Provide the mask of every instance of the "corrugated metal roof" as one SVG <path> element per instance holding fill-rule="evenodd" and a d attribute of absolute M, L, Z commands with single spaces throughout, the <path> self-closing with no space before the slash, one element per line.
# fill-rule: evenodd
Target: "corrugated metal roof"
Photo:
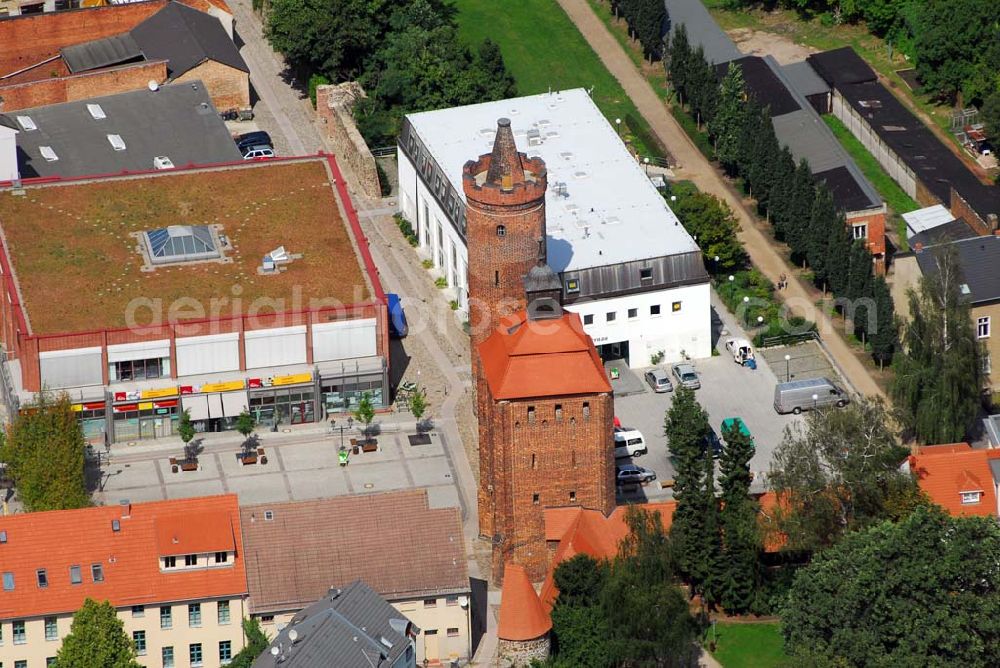
<path fill-rule="evenodd" d="M 143 53 L 135 41 L 129 33 L 121 34 L 66 47 L 60 50 L 62 57 L 70 71 L 75 74 L 81 72 L 112 66 L 143 59 Z"/>

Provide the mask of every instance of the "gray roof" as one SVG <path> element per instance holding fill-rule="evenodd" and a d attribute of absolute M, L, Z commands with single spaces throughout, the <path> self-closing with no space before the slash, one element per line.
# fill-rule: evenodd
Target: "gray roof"
<path fill-rule="evenodd" d="M 14 119 L 6 115 L 0 113 L 0 126 L 6 127 L 17 132 L 21 131 L 20 127 Z"/>
<path fill-rule="evenodd" d="M 274 638 L 268 648 L 253 664 L 253 668 L 315 668 L 321 666 L 344 668 L 373 668 L 379 666 L 394 666 L 395 662 L 409 653 L 410 658 L 400 665 L 415 666 L 415 654 L 413 638 L 419 631 L 409 620 L 360 580 L 341 590 L 333 590 L 326 596 L 295 615 L 287 627 Z M 290 636 L 293 631 L 296 636 L 294 642 Z M 272 648 L 278 648 L 277 654 L 272 653 Z"/>
<path fill-rule="evenodd" d="M 781 66 L 780 68 L 786 79 L 796 91 L 805 96 L 828 93 L 832 88 L 820 77 L 806 60 Z"/>
<path fill-rule="evenodd" d="M 703 49 L 706 57 L 710 62 L 718 64 L 743 57 L 736 45 L 719 27 L 700 0 L 664 0 L 669 16 L 671 34 L 681 24 L 685 25 L 689 41 L 693 48 L 700 45 Z"/>
<path fill-rule="evenodd" d="M 168 77 L 175 79 L 206 60 L 212 60 L 246 72 L 250 72 L 235 44 L 215 17 L 175 2 L 170 2 L 161 10 L 132 29 L 131 35 L 148 60 L 168 60 Z"/>
<path fill-rule="evenodd" d="M 962 275 L 962 282 L 968 289 L 963 291 L 972 305 L 993 302 L 1000 299 L 1000 271 L 996 271 L 1000 264 L 1000 237 L 993 235 L 960 240 L 928 248 L 916 253 L 916 258 L 921 271 L 925 275 L 937 271 L 937 258 L 950 249 L 954 249 Z"/>
<path fill-rule="evenodd" d="M 22 178 L 45 176 L 70 177 L 152 169 L 154 157 L 167 156 L 176 167 L 241 160 L 241 155 L 203 85 L 199 82 L 163 86 L 154 92 L 147 89 L 86 100 L 16 111 L 16 116 L 29 116 L 37 127 L 36 131 L 20 131 L 17 136 L 18 166 Z M 126 150 L 113 150 L 108 135 L 120 135 Z M 49 162 L 41 155 L 41 147 L 49 147 L 59 159 Z M 95 105 L 106 118 L 94 119 Z"/>
<path fill-rule="evenodd" d="M 990 446 L 994 448 L 1000 447 L 1000 415 L 994 414 L 982 420 L 985 432 L 988 438 Z M 1000 480 L 1000 476 L 998 472 L 994 467 L 994 477 Z M 1000 461 L 996 460 L 991 460 L 991 465 L 996 464 L 1000 467 Z"/>
<path fill-rule="evenodd" d="M 143 53 L 129 33 L 121 34 L 65 47 L 60 51 L 63 59 L 71 73 L 77 73 L 121 64 L 136 60 L 143 60 Z"/>

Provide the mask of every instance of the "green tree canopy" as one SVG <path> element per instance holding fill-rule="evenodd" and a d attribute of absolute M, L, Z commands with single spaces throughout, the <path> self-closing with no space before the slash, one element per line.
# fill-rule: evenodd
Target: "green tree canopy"
<path fill-rule="evenodd" d="M 977 65 L 988 51 L 990 45 L 1000 39 L 1000 4 L 994 0 L 923 0 L 918 16 L 915 37 L 916 67 L 923 88 L 935 96 L 952 101 L 977 74 Z M 976 91 L 974 95 L 981 95 L 982 91 Z"/>
<path fill-rule="evenodd" d="M 733 424 L 722 433 L 724 445 L 720 460 L 720 486 L 722 494 L 722 507 L 720 513 L 720 522 L 722 537 L 722 558 L 720 562 L 719 585 L 720 601 L 727 614 L 737 614 L 747 612 L 754 608 L 761 578 L 759 561 L 762 550 L 762 544 L 758 521 L 759 508 L 756 501 L 750 497 L 751 474 L 749 465 L 755 451 L 753 439 Z"/>
<path fill-rule="evenodd" d="M 36 397 L 34 405 L 27 407 L 12 421 L 0 451 L 0 458 L 8 464 L 10 477 L 15 481 L 20 499 L 29 512 L 78 508 L 89 506 L 90 500 L 85 478 L 85 439 L 68 396 L 63 394 L 56 397 L 44 392 Z"/>
<path fill-rule="evenodd" d="M 708 128 L 715 141 L 717 159 L 730 174 L 734 173 L 739 155 L 739 141 L 741 127 L 745 119 L 746 91 L 741 66 L 734 62 L 730 62 L 727 72 L 721 83 L 718 106 L 714 117 Z"/>
<path fill-rule="evenodd" d="M 681 187 L 674 185 L 669 192 L 677 197 L 676 201 L 670 202 L 670 206 L 688 233 L 695 237 L 703 255 L 707 267 L 717 274 L 732 272 L 745 266 L 747 259 L 745 250 L 738 236 L 739 226 L 732 211 L 726 203 L 712 195 L 699 192 L 695 187 Z"/>
<path fill-rule="evenodd" d="M 56 668 L 93 668 L 97 666 L 104 668 L 141 668 L 140 664 L 135 660 L 136 652 L 131 640 L 125 635 L 123 622 L 119 619 L 116 610 L 108 601 L 100 602 L 87 598 L 81 608 L 74 614 L 70 634 L 64 638 L 56 659 Z"/>
<path fill-rule="evenodd" d="M 841 543 L 820 554 L 796 575 L 782 619 L 787 645 L 797 665 L 836 666 L 992 666 L 1000 655 L 1000 582 L 996 555 L 1000 554 L 1000 529 L 993 518 L 950 518 L 938 509 L 920 508 L 899 523 L 885 522 L 845 537 Z"/>
<path fill-rule="evenodd" d="M 786 430 L 785 438 L 775 451 L 768 480 L 781 502 L 777 514 L 778 526 L 787 537 L 789 549 L 816 551 L 836 543 L 844 533 L 893 516 L 900 508 L 899 498 L 917 499 L 916 486 L 912 479 L 898 470 L 908 451 L 897 442 L 885 404 L 879 399 L 859 398 L 843 409 L 830 408 L 809 412 L 804 429 L 797 426 Z"/>

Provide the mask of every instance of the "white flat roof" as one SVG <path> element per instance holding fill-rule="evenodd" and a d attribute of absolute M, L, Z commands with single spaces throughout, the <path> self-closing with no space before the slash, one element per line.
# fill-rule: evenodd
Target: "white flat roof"
<path fill-rule="evenodd" d="M 944 205 L 935 205 L 903 214 L 902 215 L 908 229 L 908 238 L 913 236 L 921 232 L 943 225 L 956 219 Z"/>
<path fill-rule="evenodd" d="M 408 115 L 411 125 L 463 199 L 462 168 L 465 163 L 491 151 L 499 117 L 509 117 L 519 151 L 544 159 L 548 173 L 546 204 L 548 263 L 557 273 L 696 251 L 698 246 L 677 219 L 628 149 L 583 88 Z M 537 131 L 539 145 L 529 145 L 528 131 Z"/>

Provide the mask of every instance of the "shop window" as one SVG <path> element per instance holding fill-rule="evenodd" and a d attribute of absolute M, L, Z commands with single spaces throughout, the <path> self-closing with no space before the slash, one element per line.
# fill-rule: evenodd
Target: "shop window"
<path fill-rule="evenodd" d="M 643 282 L 652 280 L 653 276 L 652 272 L 652 268 L 647 267 L 640 269 L 640 278 Z"/>
<path fill-rule="evenodd" d="M 154 358 L 114 362 L 109 364 L 109 378 L 111 382 L 123 382 L 139 380 L 165 378 L 170 377 L 170 357 L 164 358 Z"/>

